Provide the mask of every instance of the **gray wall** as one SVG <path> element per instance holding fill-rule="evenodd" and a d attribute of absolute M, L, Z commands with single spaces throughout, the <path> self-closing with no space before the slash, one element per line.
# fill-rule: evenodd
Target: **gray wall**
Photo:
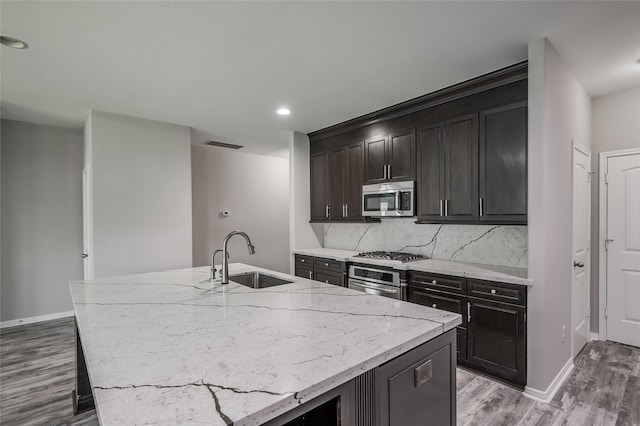
<path fill-rule="evenodd" d="M 287 159 L 248 154 L 229 149 L 204 145 L 200 144 L 192 145 L 193 228 L 193 266 L 209 265 L 211 253 L 220 247 L 225 236 L 231 231 L 238 229 L 247 232 L 256 248 L 255 255 L 249 255 L 243 238 L 235 237 L 229 242 L 230 262 L 240 262 L 289 273 L 289 167 Z M 230 211 L 230 217 L 221 217 L 222 210 Z M 218 256 L 216 263 L 222 262 Z"/>
<path fill-rule="evenodd" d="M 591 228 L 592 232 L 591 271 L 591 332 L 599 332 L 598 316 L 599 308 L 598 300 L 599 276 L 599 183 L 600 178 L 598 153 L 625 149 L 640 148 L 640 88 L 630 90 L 594 98 L 592 106 L 592 133 L 593 137 L 592 152 L 592 169 L 595 173 L 592 182 L 592 216 Z"/>
<path fill-rule="evenodd" d="M 1 239 L 1 321 L 5 321 L 68 311 L 72 310 L 68 281 L 82 278 L 82 191 L 83 139 L 81 130 L 2 120 L 1 125 L 1 182 L 2 188 Z"/>
<path fill-rule="evenodd" d="M 85 147 L 90 168 L 90 179 L 89 190 L 92 200 L 89 228 L 93 229 L 88 254 L 93 263 L 93 277 L 100 277 L 190 267 L 192 263 L 192 226 L 190 128 L 182 126 L 92 110 L 88 118 Z"/>
<path fill-rule="evenodd" d="M 534 392 L 545 392 L 558 374 L 571 358 L 572 210 L 572 139 L 590 150 L 591 144 L 591 99 L 547 39 L 539 39 L 529 43 L 529 198 L 528 203 L 529 255 L 529 277 L 535 281 L 528 294 L 528 388 Z M 566 339 L 562 340 L 562 326 L 566 327 Z"/>

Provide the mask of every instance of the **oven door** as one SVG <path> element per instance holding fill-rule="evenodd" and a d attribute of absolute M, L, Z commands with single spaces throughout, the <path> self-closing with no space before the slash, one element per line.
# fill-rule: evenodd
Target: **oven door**
<path fill-rule="evenodd" d="M 389 286 L 389 285 L 378 284 L 357 279 L 349 278 L 348 283 L 348 288 L 372 294 L 401 300 L 401 291 L 400 287 Z"/>

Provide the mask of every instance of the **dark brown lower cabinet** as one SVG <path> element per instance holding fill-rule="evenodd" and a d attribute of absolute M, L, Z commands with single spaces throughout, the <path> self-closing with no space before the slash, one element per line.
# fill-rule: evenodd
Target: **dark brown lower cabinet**
<path fill-rule="evenodd" d="M 463 323 L 456 328 L 457 348 L 457 363 L 523 388 L 526 384 L 526 287 L 520 285 L 418 272 L 411 272 L 407 289 L 407 301 L 431 307 L 461 314 Z"/>
<path fill-rule="evenodd" d="M 347 264 L 344 262 L 324 258 L 295 254 L 295 269 L 294 274 L 297 276 L 343 287 L 347 286 Z"/>
<path fill-rule="evenodd" d="M 525 318 L 526 312 L 524 307 L 488 300 L 471 297 L 468 299 L 470 319 L 467 330 L 468 334 L 467 365 L 492 375 L 522 386 L 526 385 L 526 325 Z"/>
<path fill-rule="evenodd" d="M 378 426 L 448 425 L 456 425 L 456 381 L 455 368 L 456 362 L 455 337 L 452 330 L 379 367 L 376 372 L 378 412 Z"/>
<path fill-rule="evenodd" d="M 412 284 L 412 280 L 407 288 L 407 301 L 425 306 L 461 314 L 463 318 L 462 324 L 456 328 L 457 350 L 457 359 L 459 363 L 465 362 L 467 356 L 466 349 L 466 325 L 466 315 L 465 311 L 467 305 L 466 300 L 468 299 L 464 296 L 419 287 Z"/>

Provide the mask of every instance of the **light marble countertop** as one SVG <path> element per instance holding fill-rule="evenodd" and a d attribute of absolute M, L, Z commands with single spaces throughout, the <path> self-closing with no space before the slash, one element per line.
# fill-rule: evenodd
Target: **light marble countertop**
<path fill-rule="evenodd" d="M 232 282 L 226 286 L 208 281 L 209 267 L 203 267 L 73 282 L 69 284 L 99 419 L 102 425 L 174 424 L 259 425 L 461 324 L 460 315 L 270 271 L 272 275 L 290 279 L 295 283 L 255 290 Z M 230 274 L 263 269 L 241 264 L 230 264 Z"/>
<path fill-rule="evenodd" d="M 313 248 L 309 249 L 297 249 L 292 252 L 298 254 L 322 257 L 343 261 L 391 267 L 400 270 L 411 270 L 487 280 L 530 286 L 534 282 L 527 278 L 529 272 L 525 268 L 469 263 L 430 259 L 401 263 L 377 259 L 371 259 L 356 257 L 357 251 L 323 248 Z"/>

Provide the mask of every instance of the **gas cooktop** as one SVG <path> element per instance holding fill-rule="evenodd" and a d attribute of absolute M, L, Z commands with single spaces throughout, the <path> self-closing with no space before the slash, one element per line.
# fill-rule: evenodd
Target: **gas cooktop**
<path fill-rule="evenodd" d="M 407 262 L 421 260 L 425 259 L 426 257 L 422 255 L 418 254 L 406 253 L 400 252 L 378 251 L 372 251 L 368 252 L 362 252 L 354 257 L 361 257 L 365 258 L 386 260 L 402 262 Z"/>

